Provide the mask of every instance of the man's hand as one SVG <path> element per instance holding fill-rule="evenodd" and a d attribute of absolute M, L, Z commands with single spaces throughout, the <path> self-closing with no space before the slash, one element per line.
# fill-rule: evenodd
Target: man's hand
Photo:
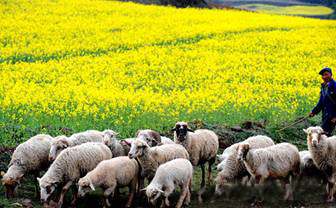
<path fill-rule="evenodd" d="M 315 116 L 315 113 L 311 112 L 309 113 L 309 117 L 311 117 Z M 336 118 L 335 117 L 335 119 L 336 119 Z M 335 121 L 336 123 L 336 120 Z"/>
<path fill-rule="evenodd" d="M 336 123 L 336 117 L 335 117 L 331 119 L 332 124 L 333 123 Z"/>

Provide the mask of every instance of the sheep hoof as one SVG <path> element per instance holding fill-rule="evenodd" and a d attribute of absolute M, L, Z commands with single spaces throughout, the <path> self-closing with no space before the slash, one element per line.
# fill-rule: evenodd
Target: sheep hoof
<path fill-rule="evenodd" d="M 334 202 L 334 198 L 332 197 L 328 197 L 327 202 L 326 200 L 327 203 Z"/>
<path fill-rule="evenodd" d="M 262 207 L 263 198 L 260 198 L 256 197 L 254 201 L 251 205 L 251 207 Z"/>
<path fill-rule="evenodd" d="M 198 197 L 199 204 L 200 202 L 202 205 L 203 202 L 203 200 L 200 194 Z"/>

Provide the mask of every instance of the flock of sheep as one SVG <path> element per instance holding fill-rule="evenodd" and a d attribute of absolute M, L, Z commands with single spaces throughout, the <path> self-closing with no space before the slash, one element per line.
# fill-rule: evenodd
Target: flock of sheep
<path fill-rule="evenodd" d="M 3 176 L 2 180 L 7 197 L 14 197 L 15 190 L 25 174 L 33 174 L 35 178 L 36 193 L 40 198 L 45 207 L 62 207 L 65 195 L 71 187 L 73 195 L 71 204 L 75 205 L 77 197 L 82 197 L 99 187 L 103 189 L 104 207 L 109 207 L 113 201 L 113 197 L 118 196 L 119 188 L 128 187 L 130 192 L 125 207 L 131 207 L 134 196 L 144 192 L 150 205 L 155 206 L 161 202 L 161 207 L 170 206 L 168 197 L 178 186 L 180 189 L 180 196 L 175 207 L 181 207 L 190 203 L 193 166 L 200 166 L 202 171 L 201 186 L 198 192 L 198 200 L 202 203 L 202 196 L 207 187 L 211 182 L 211 166 L 217 161 L 217 171 L 215 196 L 221 195 L 225 190 L 225 185 L 241 179 L 245 184 L 249 183 L 257 188 L 262 196 L 262 185 L 266 178 L 279 179 L 285 190 L 284 200 L 293 200 L 292 186 L 294 179 L 312 176 L 325 183 L 329 202 L 334 200 L 336 168 L 336 137 L 327 137 L 321 127 L 310 127 L 304 130 L 307 135 L 308 151 L 299 152 L 296 146 L 288 143 L 275 144 L 271 138 L 261 135 L 248 138 L 225 149 L 221 155 L 216 155 L 219 147 L 218 137 L 213 131 L 205 129 L 191 130 L 186 122 L 177 122 L 172 130 L 174 134 L 174 141 L 152 130 L 139 130 L 134 138 L 118 140 L 117 133 L 111 130 L 99 131 L 91 130 L 75 134 L 69 137 L 63 136 L 52 137 L 44 134 L 36 135 L 18 146 L 13 153 L 8 170 Z M 208 162 L 208 177 L 206 186 L 205 179 L 205 166 Z M 38 178 L 40 171 L 46 171 L 42 178 Z M 144 186 L 144 180 L 148 180 L 148 187 Z M 53 199 L 58 200 L 56 204 Z"/>

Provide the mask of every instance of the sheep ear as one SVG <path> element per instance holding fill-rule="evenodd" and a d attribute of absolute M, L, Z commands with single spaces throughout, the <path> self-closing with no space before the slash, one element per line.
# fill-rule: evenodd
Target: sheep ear
<path fill-rule="evenodd" d="M 92 183 L 90 179 L 90 185 L 89 185 L 92 190 L 95 191 L 95 188 Z"/>
<path fill-rule="evenodd" d="M 194 132 L 192 129 L 188 128 L 187 127 L 187 131 L 192 132 Z"/>
<path fill-rule="evenodd" d="M 137 138 L 141 130 L 137 130 L 136 134 L 135 132 L 135 137 Z"/>
<path fill-rule="evenodd" d="M 40 182 L 41 178 L 39 177 L 37 177 L 37 181 Z"/>
<path fill-rule="evenodd" d="M 67 148 L 69 145 L 68 141 L 62 141 L 62 142 Z"/>
<path fill-rule="evenodd" d="M 303 131 L 307 134 L 308 134 L 308 130 L 307 129 L 303 129 Z"/>
<path fill-rule="evenodd" d="M 172 128 L 171 131 L 172 132 L 176 131 L 176 128 Z"/>
<path fill-rule="evenodd" d="M 144 192 L 148 189 L 146 188 L 144 188 L 140 190 L 140 192 Z"/>
<path fill-rule="evenodd" d="M 158 188 L 157 187 L 157 191 L 163 194 L 164 192 L 164 191 Z"/>

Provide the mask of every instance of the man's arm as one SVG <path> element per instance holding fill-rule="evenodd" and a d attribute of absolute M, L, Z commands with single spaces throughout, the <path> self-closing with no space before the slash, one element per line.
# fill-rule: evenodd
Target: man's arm
<path fill-rule="evenodd" d="M 310 113 L 310 116 L 313 116 L 318 114 L 322 109 L 322 94 L 320 91 L 320 96 L 319 100 L 317 104 Z"/>

